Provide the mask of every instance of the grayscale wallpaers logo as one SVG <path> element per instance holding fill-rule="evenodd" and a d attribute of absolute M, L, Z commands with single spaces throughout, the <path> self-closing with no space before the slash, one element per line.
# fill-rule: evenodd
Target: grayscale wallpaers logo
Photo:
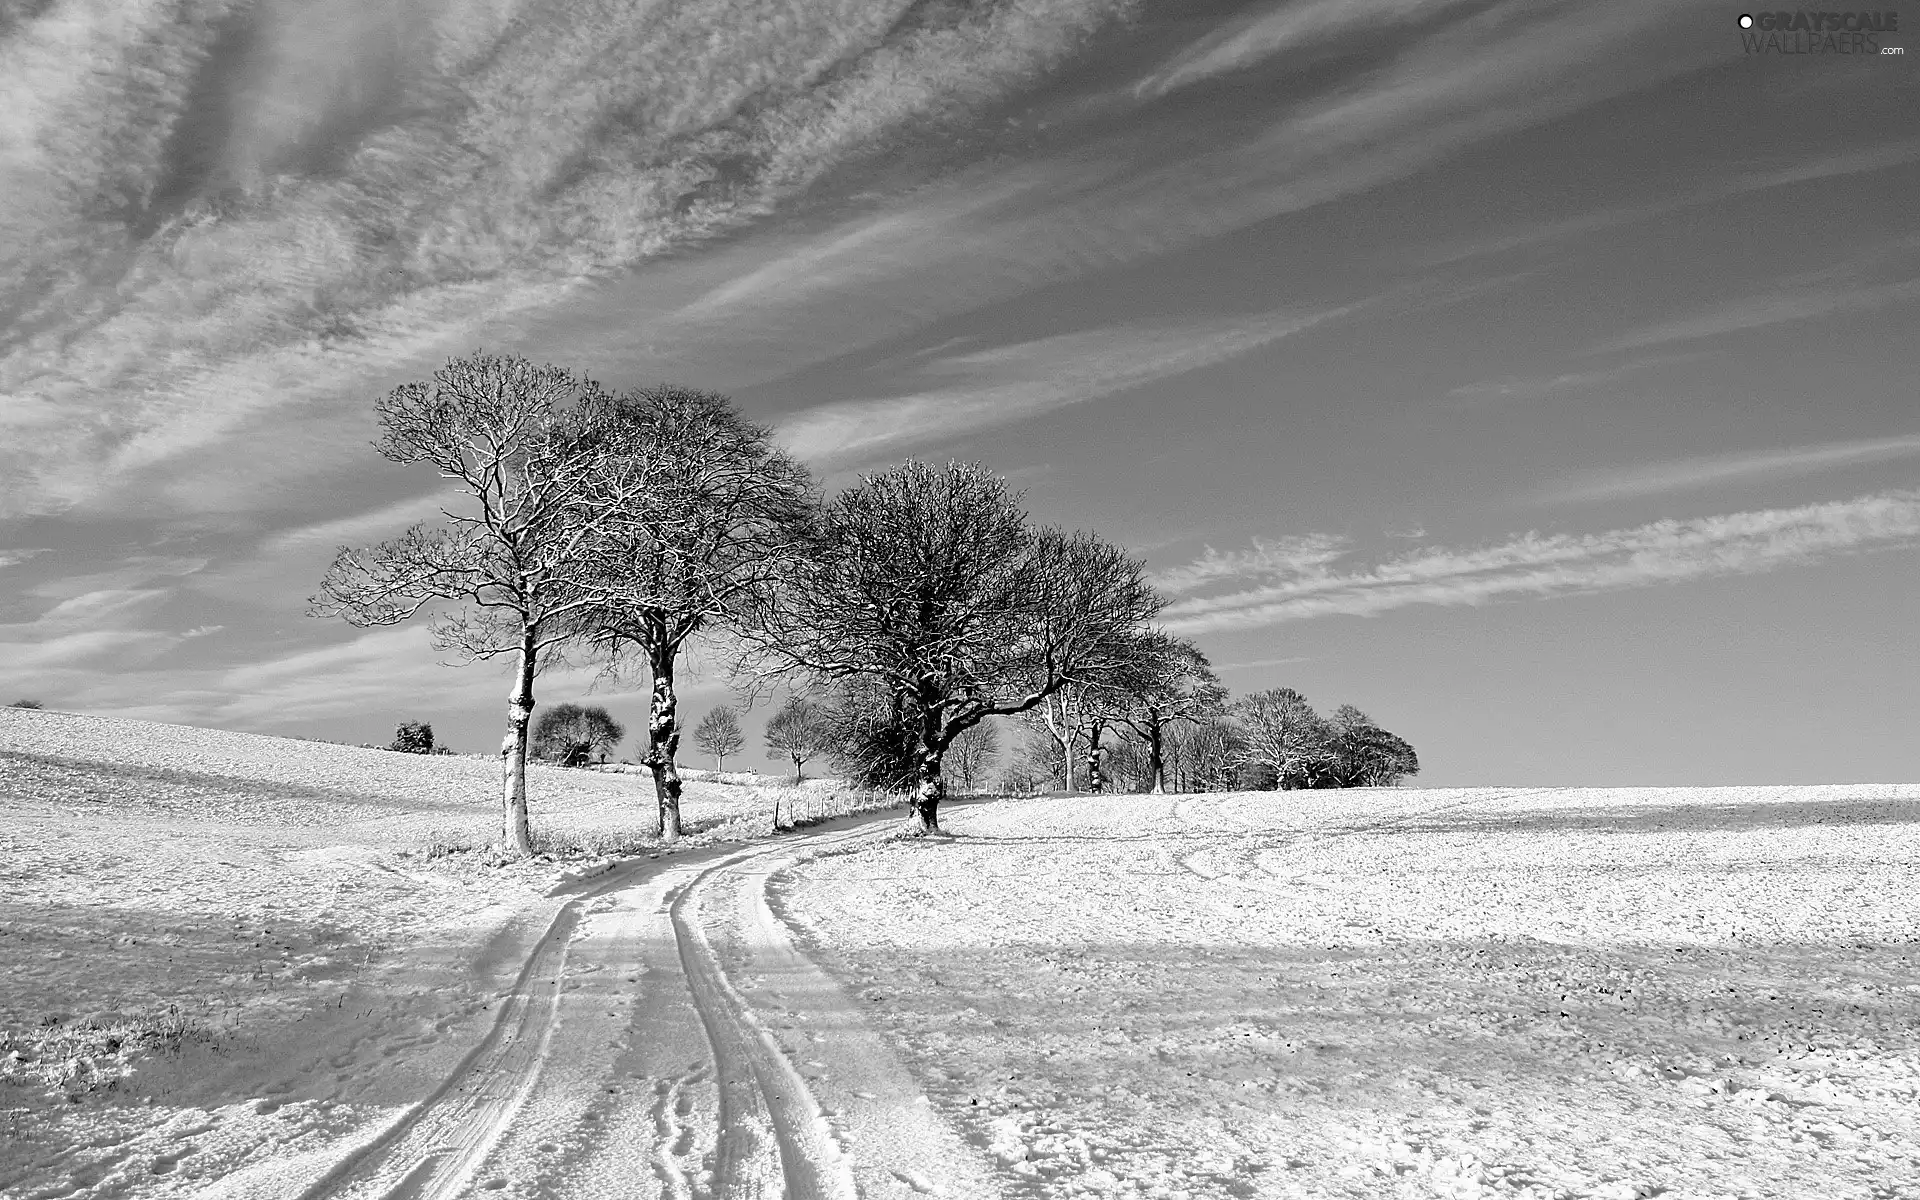
<path fill-rule="evenodd" d="M 1737 21 L 1746 54 L 1880 56 L 1903 55 L 1903 47 L 1885 44 L 1884 35 L 1898 33 L 1899 21 L 1897 12 L 1816 12 L 1802 10 L 1741 14 Z"/>

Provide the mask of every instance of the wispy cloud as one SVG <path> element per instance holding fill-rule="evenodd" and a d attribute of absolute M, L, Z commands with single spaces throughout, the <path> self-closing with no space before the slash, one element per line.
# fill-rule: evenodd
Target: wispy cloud
<path fill-rule="evenodd" d="M 1158 96 L 1222 74 L 1243 70 L 1283 53 L 1360 31 L 1377 36 L 1393 24 L 1418 20 L 1464 4 L 1466 0 L 1310 0 L 1306 3 L 1279 5 L 1263 13 L 1250 14 L 1213 31 L 1186 47 L 1135 86 L 1137 96 Z"/>
<path fill-rule="evenodd" d="M 1704 59 L 1670 42 L 1650 56 L 1611 53 L 1669 16 L 1663 3 L 1639 0 L 1597 12 L 1586 6 L 1537 7 L 1516 2 L 1420 32 L 1388 66 L 1341 81 L 1293 105 L 1262 127 L 1228 126 L 1217 136 L 1196 138 L 1189 123 L 1162 129 L 1147 121 L 1078 141 L 1072 151 L 997 161 L 812 234 L 757 239 L 757 244 L 714 252 L 729 268 L 710 275 L 699 263 L 675 265 L 565 302 L 537 325 L 542 343 L 581 347 L 580 355 L 727 379 L 723 386 L 751 385 L 1026 291 L 1152 256 L 1401 178 L 1474 142 L 1547 121 L 1690 69 Z M 1543 76 L 1558 81 L 1549 94 L 1536 87 Z"/>
<path fill-rule="evenodd" d="M 1594 348 L 1591 353 L 1608 353 L 1703 339 L 1759 328 L 1823 318 L 1843 313 L 1867 311 L 1920 300 L 1920 277 L 1881 283 L 1857 283 L 1834 286 L 1788 287 L 1718 306 L 1696 314 L 1638 329 Z"/>
<path fill-rule="evenodd" d="M 1347 553 L 1348 542 L 1345 538 L 1326 534 L 1313 534 L 1267 542 L 1256 539 L 1250 549 L 1224 552 L 1208 545 L 1200 557 L 1186 564 L 1155 573 L 1150 581 L 1161 591 L 1177 595 L 1221 582 L 1263 577 L 1308 575 L 1320 572 Z"/>
<path fill-rule="evenodd" d="M 1808 563 L 1843 552 L 1920 545 L 1920 490 L 1883 492 L 1846 501 L 1654 523 L 1588 535 L 1526 534 L 1503 543 L 1465 550 L 1432 549 L 1344 573 L 1319 564 L 1295 571 L 1282 558 L 1268 562 L 1255 556 L 1237 582 L 1261 585 L 1223 594 L 1176 601 L 1162 613 L 1168 629 L 1181 634 L 1252 628 L 1330 615 L 1366 616 L 1413 605 L 1472 605 L 1506 599 L 1577 594 L 1764 571 Z M 1194 565 L 1207 573 L 1221 556 L 1210 554 Z"/>
<path fill-rule="evenodd" d="M 36 600 L 46 605 L 38 611 L 18 614 L 22 618 L 0 623 L 0 690 L 12 689 L 47 700 L 49 688 L 62 692 L 75 681 L 135 673 L 200 632 L 167 628 L 159 613 L 180 588 L 181 581 L 205 567 L 206 559 L 140 555 L 111 570 L 51 578 L 23 590 L 19 596 L 29 604 Z"/>
<path fill-rule="evenodd" d="M 1222 671 L 1254 669 L 1295 664 L 1312 660 L 1310 656 L 1286 656 L 1216 664 L 1216 669 Z"/>
<path fill-rule="evenodd" d="M 1890 169 L 1920 160 L 1920 138 L 1909 138 L 1810 158 L 1779 169 L 1733 173 L 1675 197 L 1639 204 L 1615 206 L 1501 232 L 1497 235 L 1437 247 L 1421 259 L 1424 265 L 1433 266 L 1561 242 L 1698 207 L 1794 185 Z"/>
<path fill-rule="evenodd" d="M 828 4 L 769 20 L 759 5 L 723 0 L 665 6 L 634 0 L 540 10 L 477 0 L 398 6 L 379 0 L 266 0 L 233 12 L 132 0 L 125 4 L 34 6 L 0 38 L 0 388 L 10 414 L 0 513 L 51 511 L 88 500 L 123 476 L 235 436 L 251 419 L 467 346 L 489 324 L 571 294 L 593 281 L 769 214 L 843 163 L 917 123 L 969 113 L 1037 77 L 1124 9 L 1126 0 L 1034 0 L 981 15 L 960 7 L 902 17 L 902 5 Z"/>
<path fill-rule="evenodd" d="M 434 520 L 445 510 L 458 511 L 462 493 L 453 488 L 410 497 L 373 509 L 341 517 L 294 527 L 275 533 L 264 540 L 259 551 L 261 558 L 274 559 L 286 554 L 321 549 L 329 551 L 340 544 L 357 545 L 393 537 L 416 522 Z"/>
<path fill-rule="evenodd" d="M 63 600 L 84 595 L 125 593 L 156 587 L 172 587 L 172 581 L 197 574 L 209 564 L 206 557 L 141 554 L 129 556 L 110 569 L 55 577 L 44 580 L 28 590 L 29 595 Z"/>
<path fill-rule="evenodd" d="M 835 403 L 800 412 L 779 425 L 779 436 L 798 456 L 815 461 L 845 461 L 910 444 L 935 441 L 1086 402 L 1222 362 L 1351 311 L 1352 305 L 1303 316 L 1277 313 L 1198 324 L 1164 327 L 1132 326 L 1085 331 L 965 353 L 940 356 L 924 363 L 916 374 L 957 378 L 957 382 L 890 398 Z"/>
<path fill-rule="evenodd" d="M 0 624 L 0 678 L 21 687 L 44 686 L 47 671 L 60 668 L 119 667 L 141 663 L 179 643 L 181 635 L 150 627 L 148 618 L 170 593 L 163 588 L 122 588 L 87 591 L 65 597 L 30 621 Z"/>
<path fill-rule="evenodd" d="M 1724 484 L 1752 482 L 1809 474 L 1823 470 L 1920 457 L 1920 434 L 1802 446 L 1767 452 L 1694 457 L 1617 470 L 1579 475 L 1540 498 L 1545 502 L 1569 503 L 1621 499 L 1700 489 Z"/>
<path fill-rule="evenodd" d="M 1516 376 L 1455 387 L 1447 393 L 1448 399 L 1467 409 L 1503 404 L 1536 402 L 1564 392 L 1585 391 L 1654 369 L 1710 356 L 1702 351 L 1648 356 L 1604 368 L 1564 372 L 1552 375 Z"/>
<path fill-rule="evenodd" d="M 0 568 L 15 566 L 28 561 L 40 554 L 47 552 L 47 548 L 16 548 L 0 550 Z"/>

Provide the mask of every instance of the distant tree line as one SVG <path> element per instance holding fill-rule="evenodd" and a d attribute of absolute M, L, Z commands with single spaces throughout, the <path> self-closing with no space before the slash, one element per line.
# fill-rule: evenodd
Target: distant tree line
<path fill-rule="evenodd" d="M 1044 734 L 1040 767 L 1065 787 L 1166 789 L 1222 786 L 1251 770 L 1269 769 L 1280 787 L 1392 782 L 1413 772 L 1412 749 L 1349 708 L 1322 720 L 1292 692 L 1257 693 L 1232 706 L 1200 650 L 1151 626 L 1162 604 L 1138 561 L 1097 535 L 1036 525 L 1006 481 L 978 464 L 906 462 L 823 498 L 807 471 L 720 395 L 671 385 L 615 394 L 567 369 L 475 353 L 379 400 L 379 453 L 397 463 L 429 466 L 465 496 L 461 505 L 371 548 L 340 547 L 310 610 L 369 628 L 428 618 L 437 648 L 511 663 L 501 790 L 505 847 L 530 852 L 525 773 L 529 755 L 575 766 L 608 753 L 624 733 L 603 710 L 561 704 L 534 723 L 536 676 L 557 661 L 596 662 L 609 679 L 644 678 L 650 697 L 642 758 L 654 780 L 653 832 L 668 840 L 680 834 L 678 666 L 695 642 L 717 651 L 743 695 L 778 686 L 795 697 L 768 724 L 768 746 L 801 771 L 822 754 L 859 784 L 908 792 L 913 833 L 934 833 L 950 775 L 968 788 L 982 787 L 999 752 L 997 722 L 1010 719 Z M 694 740 L 720 766 L 745 745 L 735 712 L 721 707 L 702 720 Z"/>
<path fill-rule="evenodd" d="M 1189 792 L 1396 786 L 1420 771 L 1415 748 L 1352 705 L 1343 705 L 1323 717 L 1293 688 L 1273 688 L 1230 701 L 1198 648 L 1177 642 L 1181 656 L 1180 672 L 1144 695 L 1121 687 L 1091 694 L 1067 690 L 1023 719 L 1025 743 L 1004 776 L 1007 790 L 1029 792 L 1060 790 Z"/>

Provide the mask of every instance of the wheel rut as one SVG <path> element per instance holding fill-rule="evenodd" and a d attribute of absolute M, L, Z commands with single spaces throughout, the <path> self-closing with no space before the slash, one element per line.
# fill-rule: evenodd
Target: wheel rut
<path fill-rule="evenodd" d="M 624 865 L 565 902 L 533 945 L 489 1032 L 444 1081 L 364 1146 L 340 1161 L 298 1196 L 302 1200 L 446 1200 L 507 1192 L 545 1197 L 635 1197 L 641 1200 L 842 1200 L 889 1195 L 917 1172 L 896 1172 L 890 1137 L 850 1141 L 840 1114 L 823 1106 L 780 1038 L 755 1006 L 770 999 L 738 974 L 762 968 L 770 952 L 785 971 L 803 974 L 813 995 L 838 995 L 837 989 L 776 930 L 749 920 L 726 931 L 724 956 L 707 925 L 735 919 L 745 880 L 762 889 L 772 874 L 809 855 L 880 832 L 867 820 L 777 843 Z M 829 1005 L 836 1025 L 859 1020 L 858 1010 L 841 996 Z M 857 1080 L 883 1057 L 863 1043 L 862 1060 L 845 1073 Z M 882 1178 L 891 1186 L 876 1188 L 855 1181 Z M 805 1054 L 829 1056 L 809 1043 Z"/>
<path fill-rule="evenodd" d="M 855 1193 L 844 1164 L 845 1152 L 831 1137 L 824 1113 L 783 1051 L 728 979 L 717 953 L 694 915 L 700 905 L 702 886 L 740 864 L 732 861 L 709 869 L 681 888 L 671 902 L 670 914 L 688 987 L 707 1035 L 719 1079 L 719 1141 L 714 1158 L 714 1195 L 722 1197 L 789 1197 L 793 1200 L 853 1200 Z"/>

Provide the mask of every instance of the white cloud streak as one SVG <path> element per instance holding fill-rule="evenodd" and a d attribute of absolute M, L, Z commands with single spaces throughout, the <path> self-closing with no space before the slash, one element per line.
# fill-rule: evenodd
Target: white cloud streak
<path fill-rule="evenodd" d="M 1608 353 L 1710 338 L 1764 327 L 1820 319 L 1844 313 L 1868 311 L 1920 300 L 1920 278 L 1873 284 L 1859 284 L 1837 287 L 1791 287 L 1747 298 L 1685 317 L 1645 327 L 1594 348 L 1592 353 Z"/>
<path fill-rule="evenodd" d="M 1736 174 L 1677 197 L 1645 204 L 1613 207 L 1506 231 L 1493 238 L 1477 239 L 1436 249 L 1420 261 L 1425 265 L 1434 266 L 1556 243 L 1701 206 L 1722 202 L 1778 188 L 1894 168 L 1920 159 L 1920 139 L 1903 139 L 1879 145 L 1848 150 L 1773 170 Z"/>
<path fill-rule="evenodd" d="M 1126 132 L 1052 159 L 979 168 L 710 280 L 686 301 L 684 263 L 657 256 L 769 215 L 840 165 L 909 127 L 1003 97 L 1059 62 L 1128 0 L 1007 0 L 964 18 L 901 16 L 906 1 L 813 0 L 769 17 L 770 0 L 703 0 L 667 10 L 636 0 L 532 14 L 474 0 L 399 9 L 371 0 L 258 4 L 256 51 L 222 42 L 219 21 L 138 0 L 112 10 L 58 5 L 0 48 L 0 75 L 31 92 L 0 148 L 9 199 L 0 226 L 0 323 L 0 408 L 21 434 L 1 467 L 0 514 L 90 505 L 110 511 L 240 511 L 361 454 L 366 402 L 392 382 L 475 345 L 538 342 L 549 357 L 658 378 L 664 369 L 729 388 L 762 381 L 1035 286 L 1130 261 L 1401 177 L 1473 142 L 1557 117 L 1698 65 L 1685 46 L 1623 56 L 1671 11 L 1653 0 L 1544 9 L 1514 0 L 1460 19 L 1451 5 L 1370 4 L 1367 11 L 1424 26 L 1402 55 L 1229 145 Z M 1319 3 L 1302 12 L 1300 32 L 1348 20 Z M 638 284 L 604 282 L 646 262 Z"/>
<path fill-rule="evenodd" d="M 1347 539 L 1329 534 L 1314 534 L 1266 542 L 1256 539 L 1251 549 L 1222 552 L 1209 545 L 1199 558 L 1189 563 L 1154 574 L 1151 581 L 1162 592 L 1177 595 L 1218 583 L 1254 577 L 1306 575 L 1322 571 L 1347 553 Z"/>
<path fill-rule="evenodd" d="M 1225 594 L 1176 601 L 1162 613 L 1167 629 L 1184 635 L 1259 627 L 1332 615 L 1367 616 L 1414 605 L 1474 605 L 1508 599 L 1580 594 L 1759 572 L 1809 563 L 1839 553 L 1920 545 L 1920 490 L 1877 493 L 1845 501 L 1653 523 L 1588 535 L 1546 535 L 1530 533 L 1499 544 L 1469 550 L 1432 549 L 1382 562 L 1370 569 L 1340 572 L 1319 564 L 1296 570 L 1285 562 L 1251 563 L 1237 582 L 1262 584 Z M 1194 565 L 1207 572 L 1220 557 L 1211 554 Z"/>
<path fill-rule="evenodd" d="M 1128 0 L 1008 0 L 985 9 L 928 10 L 904 0 L 708 0 L 665 6 L 642 0 L 536 7 L 485 0 L 268 0 L 242 7 L 132 0 L 48 5 L 0 36 L 0 388 L 12 452 L 0 462 L 0 513 L 56 511 L 89 500 L 118 481 L 236 436 L 264 416 L 467 348 L 479 331 L 669 250 L 764 217 L 834 168 L 918 123 L 966 113 L 1039 75 L 1128 6 Z"/>
<path fill-rule="evenodd" d="M 1708 357 L 1703 351 L 1649 356 L 1605 368 L 1485 381 L 1453 388 L 1447 394 L 1447 398 L 1465 408 L 1482 408 L 1500 404 L 1536 402 L 1564 392 L 1587 391 L 1657 368 Z"/>
<path fill-rule="evenodd" d="M 1920 457 L 1920 434 L 1803 446 L 1767 452 L 1694 457 L 1621 470 L 1579 475 L 1541 497 L 1542 502 L 1571 503 L 1616 500 L 1797 476 L 1833 469 Z"/>
<path fill-rule="evenodd" d="M 1057 155 L 967 170 L 877 214 L 858 216 L 811 236 L 716 253 L 740 260 L 717 278 L 702 279 L 698 266 L 676 267 L 570 301 L 538 324 L 539 339 L 577 357 L 623 362 L 635 370 L 693 373 L 731 388 L 755 384 L 1029 290 L 1163 253 L 1276 216 L 1312 207 L 1417 171 L 1470 143 L 1549 120 L 1699 65 L 1705 58 L 1665 41 L 1656 55 L 1617 53 L 1671 15 L 1657 0 L 1635 0 L 1603 11 L 1569 5 L 1544 13 L 1517 1 L 1427 34 L 1390 65 L 1295 106 L 1268 125 L 1227 141 L 1193 138 L 1190 124 L 1173 140 L 1136 127 Z"/>
<path fill-rule="evenodd" d="M 1464 4 L 1466 0 L 1309 0 L 1305 3 L 1281 4 L 1263 13 L 1248 15 L 1200 38 L 1135 86 L 1137 96 L 1159 96 L 1223 74 L 1247 69 L 1278 55 L 1359 31 L 1377 35 L 1387 26 L 1426 18 Z"/>
<path fill-rule="evenodd" d="M 961 382 L 897 397 L 828 404 L 792 416 L 778 426 L 779 438 L 800 457 L 815 461 L 848 461 L 911 444 L 929 442 L 1032 417 L 1217 364 L 1351 311 L 1351 306 L 1303 316 L 1278 313 L 1176 327 L 1117 327 L 1067 334 L 985 350 L 937 357 L 921 365 L 920 374 L 960 377 Z"/>

